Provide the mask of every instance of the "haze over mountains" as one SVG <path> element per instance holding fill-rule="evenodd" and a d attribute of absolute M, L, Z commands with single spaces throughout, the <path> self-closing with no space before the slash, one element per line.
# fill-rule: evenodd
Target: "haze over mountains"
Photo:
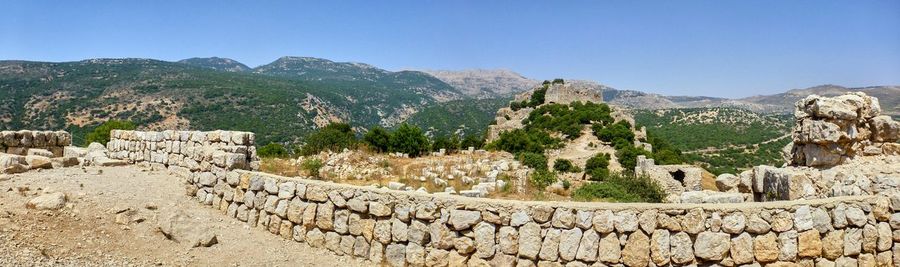
<path fill-rule="evenodd" d="M 465 124 L 466 133 L 475 134 L 489 123 L 498 107 L 504 105 L 512 95 L 529 89 L 540 83 L 509 70 L 415 71 L 389 71 L 364 63 L 337 62 L 313 57 L 282 57 L 271 63 L 252 68 L 232 59 L 214 58 L 193 58 L 172 62 L 149 59 L 92 59 L 74 62 L 0 61 L 0 129 L 66 129 L 77 135 L 109 119 L 128 119 L 150 129 L 189 128 L 199 130 L 228 129 L 259 132 L 260 142 L 296 142 L 309 131 L 333 121 L 344 121 L 363 128 L 379 125 L 390 127 L 406 121 L 448 132 Z M 643 109 L 729 106 L 769 112 L 788 112 L 796 100 L 809 94 L 832 95 L 848 91 L 863 91 L 880 98 L 885 114 L 899 115 L 900 86 L 849 88 L 830 85 L 790 91 L 782 94 L 735 99 L 668 96 L 625 90 L 618 90 L 592 81 L 568 81 L 587 84 L 603 92 L 605 100 L 614 104 Z"/>

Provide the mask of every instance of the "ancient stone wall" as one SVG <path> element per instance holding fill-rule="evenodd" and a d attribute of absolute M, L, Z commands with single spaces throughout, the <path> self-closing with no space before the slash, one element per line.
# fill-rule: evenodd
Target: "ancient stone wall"
<path fill-rule="evenodd" d="M 63 156 L 63 151 L 65 146 L 71 145 L 72 139 L 70 133 L 63 131 L 39 131 L 21 130 L 19 131 L 0 131 L 0 153 L 4 153 L 18 155 L 27 155 L 29 149 L 37 149 L 49 151 L 53 157 L 59 157 Z"/>
<path fill-rule="evenodd" d="M 189 193 L 199 201 L 253 227 L 292 240 L 327 249 L 339 255 L 348 255 L 394 266 L 588 266 L 624 265 L 629 266 L 700 265 L 738 266 L 747 264 L 798 263 L 803 266 L 883 266 L 900 265 L 900 194 L 845 197 L 798 201 L 728 204 L 635 204 L 507 201 L 421 194 L 282 177 L 263 173 L 238 170 L 207 177 L 186 176 Z"/>
<path fill-rule="evenodd" d="M 786 160 L 792 165 L 801 166 L 824 167 L 835 166 L 845 161 L 849 158 L 866 155 L 876 155 L 887 154 L 900 155 L 900 144 L 894 143 L 900 139 L 900 122 L 893 121 L 890 116 L 880 115 L 880 106 L 877 98 L 868 96 L 860 91 L 831 98 L 811 95 L 795 103 L 794 114 L 797 122 L 793 132 L 793 139 L 790 157 Z"/>
<path fill-rule="evenodd" d="M 107 146 L 109 158 L 123 160 L 133 163 L 151 164 L 185 176 L 201 176 L 208 177 L 215 175 L 224 177 L 225 172 L 238 169 L 247 170 L 259 170 L 259 161 L 254 144 L 254 134 L 249 132 L 227 131 L 210 131 L 206 132 L 198 131 L 139 131 L 113 130 L 110 135 L 111 139 Z"/>

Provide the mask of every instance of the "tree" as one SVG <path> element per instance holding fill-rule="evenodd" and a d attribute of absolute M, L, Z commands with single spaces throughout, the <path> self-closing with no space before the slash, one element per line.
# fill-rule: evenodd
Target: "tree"
<path fill-rule="evenodd" d="M 447 153 L 451 153 L 457 151 L 459 147 L 460 143 L 459 138 L 454 135 L 453 137 L 439 136 L 434 137 L 432 144 L 432 151 L 438 151 L 441 149 L 446 149 Z"/>
<path fill-rule="evenodd" d="M 416 157 L 422 155 L 423 152 L 428 151 L 429 146 L 429 142 L 423 131 L 419 128 L 406 123 L 403 123 L 395 130 L 391 138 L 391 151 L 405 153 L 412 157 Z"/>
<path fill-rule="evenodd" d="M 277 143 L 270 143 L 258 149 L 257 152 L 258 156 L 263 157 L 276 157 L 281 158 L 289 156 L 288 150 L 282 145 Z"/>
<path fill-rule="evenodd" d="M 556 159 L 554 162 L 553 169 L 561 173 L 565 173 L 569 172 L 572 173 L 576 173 L 581 171 L 581 169 L 569 160 L 567 159 Z"/>
<path fill-rule="evenodd" d="M 338 151 L 348 148 L 355 148 L 357 141 L 352 129 L 350 125 L 345 123 L 331 123 L 308 136 L 305 144 L 301 150 L 303 155 L 313 155 L 325 150 Z"/>
<path fill-rule="evenodd" d="M 522 152 L 517 155 L 517 159 L 524 165 L 532 168 L 536 170 L 548 170 L 548 161 L 546 157 L 542 154 L 538 153 L 526 152 Z"/>
<path fill-rule="evenodd" d="M 110 134 L 111 130 L 133 130 L 137 128 L 134 123 L 130 121 L 118 120 L 110 120 L 105 122 L 97 127 L 91 132 L 86 135 L 86 140 L 87 144 L 95 142 L 105 145 L 110 141 Z"/>
<path fill-rule="evenodd" d="M 363 137 L 363 142 L 369 145 L 369 147 L 373 149 L 377 152 L 382 153 L 389 151 L 391 139 L 391 133 L 385 129 L 379 126 L 375 126 L 366 133 Z"/>
<path fill-rule="evenodd" d="M 472 147 L 476 149 L 481 149 L 484 145 L 484 139 L 481 138 L 476 135 L 468 135 L 462 140 L 461 147 L 463 149 L 467 149 L 470 147 Z"/>
<path fill-rule="evenodd" d="M 565 83 L 563 79 L 559 78 L 552 80 L 552 84 L 563 84 Z"/>

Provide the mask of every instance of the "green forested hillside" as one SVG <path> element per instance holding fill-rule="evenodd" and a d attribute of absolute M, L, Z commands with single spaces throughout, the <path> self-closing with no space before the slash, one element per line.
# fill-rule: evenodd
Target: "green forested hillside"
<path fill-rule="evenodd" d="M 133 120 L 139 127 L 151 129 L 194 129 L 198 130 L 229 129 L 257 132 L 257 143 L 280 142 L 298 142 L 307 132 L 332 120 L 348 121 L 355 126 L 389 125 L 412 111 L 439 101 L 434 97 L 421 92 L 433 90 L 445 90 L 449 86 L 433 78 L 421 78 L 417 74 L 386 72 L 379 83 L 363 80 L 310 80 L 260 73 L 219 71 L 214 69 L 186 64 L 146 59 L 95 59 L 82 61 L 58 63 L 15 61 L 0 61 L 0 129 L 67 129 L 74 132 L 77 144 L 85 130 L 92 128 L 109 119 Z"/>
<path fill-rule="evenodd" d="M 434 104 L 423 109 L 410 117 L 406 122 L 432 131 L 434 135 L 448 135 L 457 133 L 458 130 L 461 135 L 475 135 L 482 134 L 492 121 L 497 110 L 502 107 L 508 104 L 510 98 L 495 98 L 497 99 L 461 100 L 457 100 Z"/>
<path fill-rule="evenodd" d="M 691 108 L 689 109 L 636 110 L 634 115 L 637 125 L 646 126 L 648 132 L 666 139 L 675 147 L 682 150 L 686 158 L 702 165 L 715 174 L 727 172 L 734 173 L 742 169 L 761 164 L 781 165 L 780 151 L 790 140 L 789 133 L 792 122 L 788 115 L 764 115 L 737 108 Z"/>

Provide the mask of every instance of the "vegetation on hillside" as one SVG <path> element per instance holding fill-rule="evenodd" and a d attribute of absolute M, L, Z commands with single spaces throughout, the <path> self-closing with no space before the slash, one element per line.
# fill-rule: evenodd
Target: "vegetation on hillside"
<path fill-rule="evenodd" d="M 466 136 L 473 135 L 481 135 L 494 118 L 496 111 L 508 102 L 509 98 L 498 98 L 494 99 L 480 99 L 476 100 L 468 99 L 436 103 L 426 107 L 409 117 L 405 122 L 419 127 L 426 130 L 435 136 L 446 135 L 462 135 Z"/>
<path fill-rule="evenodd" d="M 657 203 L 662 202 L 666 195 L 664 191 L 658 183 L 652 179 L 646 176 L 637 176 L 627 173 L 612 173 L 601 182 L 593 182 L 587 183 L 575 190 L 572 195 L 573 199 L 580 201 L 587 201 L 602 200 L 620 202 L 642 202 Z"/>
<path fill-rule="evenodd" d="M 133 130 L 137 127 L 133 122 L 129 121 L 115 120 L 110 120 L 103 123 L 94 129 L 89 133 L 85 137 L 85 142 L 88 144 L 95 142 L 105 145 L 110 141 L 111 137 L 110 135 L 112 130 Z"/>
<path fill-rule="evenodd" d="M 788 115 L 766 115 L 735 108 L 691 108 L 689 109 L 676 109 L 635 111 L 635 119 L 638 124 L 646 127 L 650 141 L 655 151 L 657 164 L 672 164 L 672 158 L 680 158 L 675 155 L 659 152 L 668 148 L 686 151 L 679 157 L 686 161 L 701 165 L 714 174 L 729 173 L 736 173 L 744 169 L 760 164 L 781 165 L 781 150 L 790 140 L 789 133 L 792 122 Z"/>

